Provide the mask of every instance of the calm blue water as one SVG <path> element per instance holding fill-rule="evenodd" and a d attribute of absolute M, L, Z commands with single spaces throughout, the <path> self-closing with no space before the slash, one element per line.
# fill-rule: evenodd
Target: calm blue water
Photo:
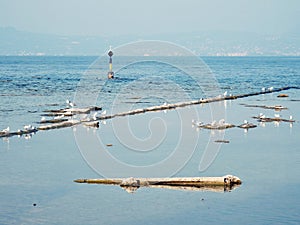
<path fill-rule="evenodd" d="M 229 224 L 299 224 L 299 188 L 300 155 L 299 151 L 300 115 L 300 89 L 292 89 L 282 92 L 288 94 L 289 98 L 277 98 L 277 93 L 263 95 L 219 103 L 214 106 L 201 105 L 170 111 L 131 116 L 128 121 L 121 118 L 108 121 L 97 130 L 80 127 L 39 132 L 29 139 L 15 137 L 0 139 L 0 224 Z M 8 57 L 0 56 L 0 130 L 10 126 L 10 130 L 17 130 L 28 124 L 38 125 L 44 110 L 62 108 L 66 107 L 66 99 L 75 100 L 80 106 L 97 105 L 102 106 L 108 113 L 200 98 L 210 95 L 210 85 L 217 85 L 215 93 L 222 94 L 226 91 L 231 94 L 236 94 L 260 91 L 262 87 L 300 86 L 300 57 L 206 57 L 202 58 L 208 67 L 196 80 L 183 70 L 189 66 L 189 60 L 178 58 L 183 68 L 174 67 L 165 63 L 163 58 L 128 65 L 117 71 L 115 80 L 106 80 L 107 65 L 97 64 L 96 57 Z M 140 188 L 135 194 L 128 194 L 118 186 L 104 186 L 73 183 L 73 179 L 101 177 L 95 170 L 100 170 L 105 163 L 100 152 L 99 158 L 86 162 L 83 157 L 88 148 L 99 149 L 109 143 L 114 145 L 108 150 L 113 157 L 126 164 L 138 166 L 148 166 L 165 160 L 171 155 L 174 149 L 180 149 L 177 158 L 188 158 L 182 165 L 168 164 L 175 176 L 222 176 L 228 174 L 234 174 L 242 179 L 243 184 L 231 192 L 198 192 Z M 211 109 L 221 109 L 220 116 L 224 116 L 228 122 L 238 125 L 246 119 L 258 125 L 258 127 L 245 133 L 243 129 L 233 128 L 223 133 L 197 129 L 191 126 L 190 120 L 195 119 L 210 123 L 212 119 Z M 199 171 L 199 164 L 210 141 L 223 137 L 231 142 L 215 150 L 216 157 L 207 169 Z M 260 124 L 251 117 L 261 112 L 273 117 L 276 112 L 286 119 L 291 115 L 296 119 L 295 123 L 272 123 Z M 241 103 L 261 105 L 281 105 L 289 108 L 280 112 L 265 109 L 244 107 Z M 125 171 L 113 164 L 104 168 L 102 175 L 124 176 Z M 114 60 L 114 66 L 123 65 L 129 60 L 125 57 Z M 163 175 L 165 171 L 153 169 L 149 174 L 155 176 Z M 132 175 L 145 173 L 140 167 Z M 84 137 L 83 143 L 78 140 L 78 136 Z M 130 129 L 125 126 L 128 122 Z"/>

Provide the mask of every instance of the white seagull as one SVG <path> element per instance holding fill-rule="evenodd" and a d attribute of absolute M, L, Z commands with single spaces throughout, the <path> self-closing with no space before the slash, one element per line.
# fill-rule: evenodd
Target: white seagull
<path fill-rule="evenodd" d="M 97 117 L 96 117 L 98 113 L 99 112 L 96 112 L 94 113 L 92 118 L 94 119 L 92 120 L 97 120 Z"/>
<path fill-rule="evenodd" d="M 224 125 L 225 123 L 225 119 L 220 119 L 219 121 L 219 125 Z"/>
<path fill-rule="evenodd" d="M 107 111 L 105 110 L 100 114 L 102 115 L 106 115 L 107 113 Z"/>
<path fill-rule="evenodd" d="M 10 127 L 6 127 L 8 128 L 2 130 L 1 133 L 5 133 L 6 134 L 10 132 Z"/>
<path fill-rule="evenodd" d="M 66 102 L 70 107 L 72 107 L 76 106 L 76 104 L 67 99 Z"/>

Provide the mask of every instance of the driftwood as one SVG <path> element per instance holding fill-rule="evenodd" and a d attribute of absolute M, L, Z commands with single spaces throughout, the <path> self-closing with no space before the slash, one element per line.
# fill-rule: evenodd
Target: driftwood
<path fill-rule="evenodd" d="M 280 94 L 276 97 L 280 98 L 289 97 L 289 95 L 287 94 Z"/>
<path fill-rule="evenodd" d="M 130 192 L 134 191 L 141 187 L 149 187 L 170 188 L 184 190 L 184 189 L 195 190 L 203 190 L 216 189 L 220 190 L 231 189 L 235 185 L 240 185 L 242 182 L 237 176 L 227 175 L 222 177 L 186 177 L 164 178 L 122 178 L 100 179 L 78 179 L 73 181 L 79 183 L 99 184 L 114 185 L 118 185 Z"/>
<path fill-rule="evenodd" d="M 213 121 L 214 122 L 207 124 L 202 123 L 204 122 L 199 122 L 192 120 L 192 124 L 198 127 L 199 128 L 212 129 L 217 130 L 221 130 L 235 127 L 235 125 L 229 123 L 225 123 L 225 120 L 220 120 L 219 122 Z"/>
<path fill-rule="evenodd" d="M 210 124 L 205 124 L 199 127 L 202 128 L 208 129 L 221 130 L 235 127 L 235 125 L 227 123 L 226 123 L 222 125 L 220 125 L 216 124 L 218 125 Z"/>
<path fill-rule="evenodd" d="M 298 87 L 284 87 L 282 88 L 275 88 L 271 90 L 267 90 L 258 92 L 251 93 L 232 96 L 222 96 L 222 95 L 212 98 L 203 99 L 195 100 L 187 102 L 182 102 L 171 104 L 165 104 L 157 106 L 154 106 L 142 109 L 138 109 L 125 112 L 118 113 L 111 115 L 103 115 L 96 118 L 99 120 L 110 119 L 116 117 L 131 115 L 139 114 L 147 112 L 158 111 L 169 110 L 182 107 L 198 104 L 201 104 L 215 102 L 227 100 L 232 100 L 240 98 L 244 98 L 246 97 L 264 94 L 275 92 L 279 92 L 285 90 L 296 88 L 298 89 Z M 208 125 L 206 129 L 215 129 Z M 230 128 L 230 125 L 229 127 L 221 128 L 222 129 Z M 277 107 L 278 109 L 282 109 L 281 107 Z"/>
<path fill-rule="evenodd" d="M 39 130 L 36 128 L 31 128 L 33 129 L 25 130 L 19 130 L 15 132 L 1 132 L 0 130 L 0 138 L 15 136 L 19 136 L 31 134 L 35 133 Z"/>
<path fill-rule="evenodd" d="M 255 128 L 258 126 L 256 125 L 255 124 L 246 122 L 247 123 L 242 124 L 238 126 L 237 127 L 245 129 Z"/>
<path fill-rule="evenodd" d="M 252 118 L 256 119 L 260 122 L 287 122 L 294 123 L 295 121 L 296 120 L 290 119 L 286 119 L 278 117 L 272 118 L 267 117 L 253 116 Z"/>
<path fill-rule="evenodd" d="M 90 106 L 92 107 L 82 108 L 67 108 L 56 110 L 47 110 L 43 111 L 47 114 L 42 114 L 42 116 L 72 116 L 78 114 L 88 114 L 93 111 L 99 111 L 103 109 L 100 107 L 94 106 Z"/>
<path fill-rule="evenodd" d="M 299 89 L 299 87 L 281 87 L 283 88 L 266 89 L 268 90 L 257 92 L 232 96 L 222 96 L 222 95 L 212 98 L 203 99 L 195 100 L 187 102 L 181 102 L 173 104 L 165 104 L 158 106 L 154 106 L 142 109 L 138 109 L 125 112 L 118 113 L 110 115 L 101 115 L 96 117 L 95 120 L 104 120 L 122 116 L 133 115 L 138 114 L 155 111 L 169 110 L 174 109 L 179 107 L 183 107 L 191 105 L 208 103 L 221 101 L 228 100 L 233 100 L 235 99 L 264 94 L 286 90 L 294 88 L 295 89 Z M 56 110 L 46 110 L 44 116 L 61 116 L 65 117 L 72 116 L 78 114 L 88 114 L 94 111 L 98 111 L 103 109 L 100 107 L 93 106 L 91 107 L 81 109 L 77 108 L 68 108 Z M 37 130 L 46 130 L 62 128 L 68 127 L 76 125 L 87 122 L 89 121 L 84 120 L 78 121 L 72 120 L 66 120 L 68 121 L 57 122 L 59 123 L 54 122 L 53 124 L 47 125 L 43 125 L 37 128 Z M 224 124 L 221 126 L 214 126 L 211 124 L 207 124 L 202 127 L 208 129 L 225 129 L 230 128 L 235 126 L 231 124 Z M 0 133 L 0 137 L 8 137 L 16 135 L 21 135 L 18 133 L 25 134 L 23 130 L 22 132 L 15 132 Z M 277 119 L 270 121 L 279 121 Z M 280 121 L 285 121 L 284 119 L 280 119 Z M 295 122 L 293 121 L 286 121 L 289 122 Z"/>
<path fill-rule="evenodd" d="M 82 124 L 86 126 L 88 127 L 92 127 L 99 128 L 99 121 L 93 121 L 91 122 L 86 122 Z"/>
<path fill-rule="evenodd" d="M 213 142 L 220 143 L 230 143 L 230 141 L 228 140 L 216 140 Z"/>
<path fill-rule="evenodd" d="M 42 124 L 57 123 L 59 123 L 64 122 L 69 120 L 66 118 L 60 118 L 58 119 L 52 119 L 46 120 L 42 120 L 38 123 Z"/>
<path fill-rule="evenodd" d="M 48 125 L 44 125 L 37 128 L 39 130 L 46 130 L 55 129 L 69 127 L 80 124 L 80 121 L 76 120 L 68 120 L 68 121 L 57 123 L 52 124 Z"/>
<path fill-rule="evenodd" d="M 240 105 L 244 105 L 246 107 L 256 107 L 266 109 L 272 109 L 276 111 L 279 111 L 289 109 L 280 105 L 271 106 L 261 105 L 255 105 L 243 104 L 243 103 Z"/>

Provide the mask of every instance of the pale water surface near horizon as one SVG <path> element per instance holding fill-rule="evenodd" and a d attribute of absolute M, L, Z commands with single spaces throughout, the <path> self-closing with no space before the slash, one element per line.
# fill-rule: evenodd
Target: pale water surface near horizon
<path fill-rule="evenodd" d="M 300 89 L 291 89 L 280 93 L 287 93 L 289 98 L 277 98 L 278 93 L 260 95 L 236 100 L 217 103 L 227 121 L 236 125 L 242 124 L 245 119 L 259 126 L 246 132 L 239 128 L 231 128 L 222 133 L 218 131 L 198 130 L 191 123 L 196 111 L 198 119 L 204 122 L 212 122 L 210 105 L 197 105 L 174 110 L 136 115 L 129 118 L 132 133 L 140 140 L 147 138 L 155 128 L 148 125 L 156 121 L 159 128 L 163 122 L 166 132 L 161 144 L 146 153 L 129 149 L 115 133 L 115 126 L 121 123 L 124 118 L 109 120 L 98 129 L 87 129 L 80 126 L 75 129 L 69 128 L 38 132 L 29 139 L 14 137 L 0 139 L 0 224 L 229 224 L 299 224 L 300 170 L 299 136 L 300 132 Z M 66 99 L 73 99 L 79 82 L 88 68 L 94 61 L 96 57 L 0 57 L 0 130 L 10 126 L 11 130 L 17 130 L 28 124 L 38 125 L 43 110 L 64 108 Z M 86 162 L 82 156 L 86 146 L 76 143 L 75 135 L 93 136 L 104 144 L 112 143 L 112 147 L 107 148 L 111 155 L 123 162 L 137 166 L 154 164 L 168 157 L 176 147 L 182 136 L 180 131 L 184 132 L 185 144 L 181 151 L 183 155 L 190 149 L 194 150 L 189 160 L 174 172 L 174 176 L 222 176 L 230 173 L 241 178 L 243 182 L 241 186 L 229 192 L 180 191 L 176 190 L 141 188 L 131 195 L 117 186 L 90 185 L 73 183 L 73 179 L 101 177 Z M 199 91 L 193 80 L 171 66 L 151 61 L 129 66 L 120 70 L 115 81 L 105 81 L 106 74 L 93 82 L 92 88 L 97 87 L 99 81 L 106 84 L 99 94 L 96 104 L 101 104 L 109 113 L 111 104 L 110 96 L 117 96 L 123 86 L 132 91 L 132 97 L 123 93 L 119 97 L 120 109 L 146 107 L 171 102 L 176 102 L 204 97 L 205 93 Z M 246 93 L 260 91 L 262 87 L 300 86 L 300 57 L 204 57 L 203 59 L 219 82 L 221 94 L 226 91 L 232 94 Z M 231 142 L 227 144 L 222 144 L 212 164 L 205 171 L 199 171 L 199 164 L 209 141 L 216 145 L 213 141 L 221 137 Z M 260 113 L 273 117 L 276 113 L 288 119 L 291 114 L 296 121 L 292 124 L 286 122 L 261 124 L 251 117 Z M 164 80 L 147 81 L 140 91 L 134 80 L 143 75 L 164 76 Z M 278 112 L 273 110 L 251 107 L 246 107 L 241 104 L 262 105 L 281 105 L 289 109 Z M 187 95 L 178 96 L 175 89 L 169 88 L 175 82 Z M 142 96 L 148 89 L 154 88 L 158 96 Z M 126 172 L 113 168 L 105 168 L 121 176 Z M 97 143 L 88 143 L 91 147 L 98 148 Z M 172 82 L 168 83 L 168 70 L 171 75 Z M 129 147 L 136 144 L 127 139 Z M 158 176 L 157 172 L 153 170 L 153 176 Z M 195 137 L 198 143 L 195 148 Z"/>

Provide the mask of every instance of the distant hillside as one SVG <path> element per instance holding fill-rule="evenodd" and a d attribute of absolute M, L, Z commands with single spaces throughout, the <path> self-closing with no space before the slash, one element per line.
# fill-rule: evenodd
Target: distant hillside
<path fill-rule="evenodd" d="M 133 36 L 104 37 L 94 36 L 69 36 L 42 34 L 20 31 L 10 27 L 0 28 L 0 55 L 101 55 L 107 49 L 109 45 L 116 46 L 137 40 L 161 40 L 173 42 L 184 46 L 190 49 L 199 55 L 216 56 L 242 56 L 247 55 L 251 56 L 264 55 L 281 55 L 300 56 L 300 34 L 287 34 L 274 36 L 270 35 L 259 35 L 254 33 L 240 32 L 219 31 L 180 33 L 140 36 L 139 37 Z"/>

